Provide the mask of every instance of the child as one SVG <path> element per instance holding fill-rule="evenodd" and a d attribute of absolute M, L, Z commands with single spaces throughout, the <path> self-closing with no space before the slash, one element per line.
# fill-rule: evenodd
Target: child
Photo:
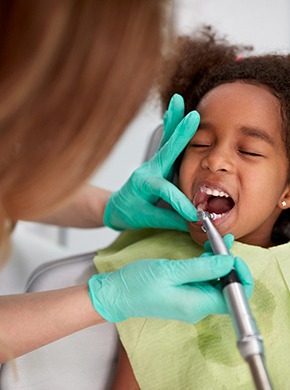
<path fill-rule="evenodd" d="M 167 64 L 167 71 L 162 83 L 161 94 L 165 107 L 172 94 L 177 93 L 183 96 L 187 112 L 195 108 L 201 115 L 200 126 L 179 160 L 179 187 L 198 209 L 205 210 L 216 214 L 215 225 L 221 234 L 232 233 L 236 240 L 231 249 L 232 253 L 243 258 L 248 264 L 255 279 L 255 290 L 250 304 L 264 340 L 266 363 L 273 386 L 277 389 L 290 388 L 289 366 L 290 362 L 290 301 L 289 297 L 290 277 L 289 237 L 290 177 L 290 55 L 272 55 L 239 57 L 241 48 L 217 39 L 210 31 L 206 31 L 196 39 L 184 37 L 180 40 L 177 52 Z M 131 319 L 118 324 L 119 333 L 134 372 L 135 380 L 126 355 L 122 354 L 115 384 L 116 389 L 199 389 L 253 389 L 254 385 L 247 365 L 239 354 L 230 316 L 209 316 L 197 324 L 185 324 L 175 321 L 163 321 L 151 319 Z M 112 270 L 139 257 L 137 253 L 152 257 L 179 258 L 196 257 L 202 253 L 202 246 L 207 239 L 199 223 L 189 223 L 190 234 L 163 230 L 127 232 L 109 249 L 96 258 L 96 265 L 102 271 Z"/>

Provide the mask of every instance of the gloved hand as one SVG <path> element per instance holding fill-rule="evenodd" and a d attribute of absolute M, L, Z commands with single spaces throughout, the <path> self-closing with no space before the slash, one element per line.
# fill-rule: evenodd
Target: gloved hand
<path fill-rule="evenodd" d="M 159 228 L 177 229 L 187 231 L 189 231 L 185 220 L 193 221 L 197 221 L 197 213 L 195 208 L 186 196 L 173 184 L 169 181 L 172 175 L 173 165 L 176 159 L 186 146 L 195 133 L 199 124 L 199 115 L 195 110 L 182 119 L 184 111 L 184 105 L 183 98 L 179 95 L 174 95 L 170 102 L 168 110 L 164 117 L 164 133 L 159 150 L 152 159 L 144 163 L 133 173 L 129 179 L 121 189 L 112 194 L 106 206 L 104 216 L 104 224 L 116 230 L 135 229 L 150 227 Z M 156 207 L 156 203 L 161 198 L 171 205 L 175 211 Z"/>
<path fill-rule="evenodd" d="M 239 274 L 241 283 L 244 284 L 245 290 L 246 295 L 248 299 L 251 297 L 253 290 L 254 284 L 248 285 L 246 281 L 244 280 L 243 282 L 243 276 L 245 271 L 247 274 L 247 265 L 245 269 L 245 263 L 239 258 L 235 258 L 234 266 L 235 270 Z M 211 247 L 210 241 L 206 241 L 204 245 L 204 248 L 205 252 L 199 257 L 203 258 L 207 258 L 210 256 L 214 256 L 214 254 Z M 223 236 L 223 239 L 228 250 L 230 250 L 234 242 L 234 236 L 231 234 L 227 234 Z M 240 270 L 240 274 L 236 268 L 237 266 Z"/>
<path fill-rule="evenodd" d="M 245 263 L 240 259 L 236 259 L 232 256 L 220 255 L 200 258 L 172 261 L 163 259 L 157 260 L 140 260 L 129 264 L 117 271 L 105 274 L 96 274 L 89 279 L 89 294 L 94 307 L 101 316 L 111 322 L 118 322 L 133 317 L 159 318 L 169 320 L 178 320 L 191 323 L 195 323 L 210 314 L 219 313 L 227 313 L 226 305 L 221 290 L 217 287 L 212 285 L 210 281 L 226 275 L 234 265 L 249 296 L 252 292 L 253 280 L 249 270 Z"/>
<path fill-rule="evenodd" d="M 223 240 L 228 250 L 230 250 L 234 242 L 234 236 L 231 234 L 227 234 L 223 236 Z M 211 255 L 214 255 L 212 251 L 212 250 L 211 246 L 210 241 L 206 241 L 204 245 L 204 250 L 205 252 L 200 256 L 203 257 L 207 257 Z"/>
<path fill-rule="evenodd" d="M 158 150 L 167 142 L 184 116 L 185 107 L 184 106 L 184 101 L 182 96 L 178 94 L 174 94 L 170 100 L 168 108 L 163 117 L 163 133 L 159 146 Z"/>

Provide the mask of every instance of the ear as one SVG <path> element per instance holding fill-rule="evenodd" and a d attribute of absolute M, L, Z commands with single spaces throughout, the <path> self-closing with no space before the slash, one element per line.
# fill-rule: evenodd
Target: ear
<path fill-rule="evenodd" d="M 280 210 L 285 210 L 289 208 L 290 208 L 290 184 L 288 184 L 282 194 L 278 202 L 278 208 L 282 209 Z"/>

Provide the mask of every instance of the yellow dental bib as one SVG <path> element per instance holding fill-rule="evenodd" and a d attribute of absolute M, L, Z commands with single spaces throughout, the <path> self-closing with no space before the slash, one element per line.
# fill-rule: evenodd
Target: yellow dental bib
<path fill-rule="evenodd" d="M 248 390 L 254 388 L 247 363 L 243 360 L 236 346 L 236 339 L 230 318 L 226 315 L 212 315 L 196 324 L 188 324 L 176 321 L 167 321 L 152 319 L 130 319 L 117 324 L 121 340 L 126 350 L 141 390 L 183 390 L 193 389 L 204 390 L 235 389 Z M 290 278 L 290 243 L 267 249 L 235 242 L 231 250 L 234 255 L 243 258 L 248 265 L 255 280 L 255 288 L 250 304 L 264 342 L 266 365 L 274 388 L 278 390 L 290 389 L 290 298 L 289 294 Z M 130 262 L 144 258 L 156 258 L 181 259 L 198 257 L 204 250 L 195 244 L 188 233 L 174 231 L 150 229 L 145 230 L 125 232 L 109 247 L 99 252 L 94 261 L 99 272 L 108 272 L 116 270 Z"/>

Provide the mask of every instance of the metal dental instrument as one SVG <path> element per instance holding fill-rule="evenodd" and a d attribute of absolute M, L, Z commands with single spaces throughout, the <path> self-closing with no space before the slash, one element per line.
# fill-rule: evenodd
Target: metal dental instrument
<path fill-rule="evenodd" d="M 264 361 L 263 341 L 258 329 L 247 299 L 243 287 L 235 270 L 232 270 L 230 273 L 221 279 L 221 283 L 223 290 L 223 294 L 233 323 L 237 339 L 237 345 L 242 356 L 249 365 L 249 366 L 256 389 L 261 390 L 271 390 L 272 388 L 266 369 Z M 221 236 L 211 221 L 215 217 L 211 214 L 203 211 L 198 211 L 198 218 L 202 223 L 202 228 L 207 235 L 211 245 L 214 254 L 221 254 L 228 255 L 230 254 Z"/>

